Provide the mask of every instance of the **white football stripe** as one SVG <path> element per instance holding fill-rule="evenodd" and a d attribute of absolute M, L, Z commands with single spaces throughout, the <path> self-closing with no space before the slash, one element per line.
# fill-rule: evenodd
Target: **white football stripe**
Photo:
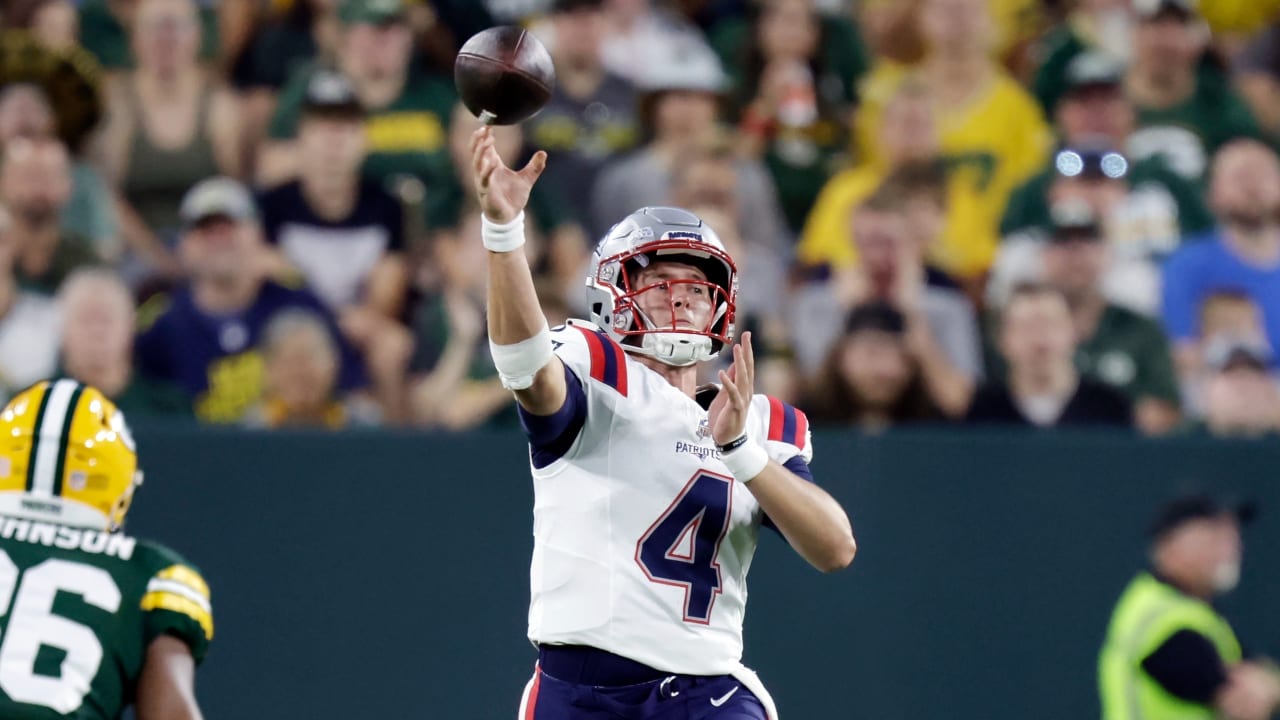
<path fill-rule="evenodd" d="M 42 497 L 52 497 L 55 484 L 56 465 L 61 443 L 61 430 L 70 410 L 69 406 L 71 398 L 78 386 L 78 382 L 71 380 L 59 380 L 54 383 L 49 391 L 49 399 L 40 425 L 35 431 L 39 444 L 35 461 L 34 481 L 32 491 L 34 495 Z"/>
<path fill-rule="evenodd" d="M 208 600 L 195 590 L 184 584 L 170 580 L 154 578 L 147 585 L 146 592 L 164 592 L 181 596 L 193 602 L 206 612 L 211 612 L 211 606 Z"/>

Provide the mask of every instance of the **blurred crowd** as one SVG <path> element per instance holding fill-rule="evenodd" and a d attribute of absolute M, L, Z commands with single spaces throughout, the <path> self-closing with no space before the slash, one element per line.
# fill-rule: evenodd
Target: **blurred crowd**
<path fill-rule="evenodd" d="M 936 0 L 6 0 L 0 13 L 0 400 L 38 379 L 61 373 L 98 386 L 132 416 L 190 416 L 202 422 L 272 428 L 392 425 L 453 429 L 518 422 L 488 356 L 483 303 L 486 270 L 466 144 L 477 123 L 456 100 L 451 63 L 462 41 L 492 24 L 523 23 L 554 55 L 558 81 L 549 104 L 527 124 L 497 129 L 502 155 L 514 165 L 541 148 L 551 155 L 527 212 L 529 250 L 547 318 L 583 317 L 583 275 L 594 241 L 637 206 L 669 204 L 690 208 L 715 229 L 740 264 L 739 326 L 757 335 L 758 388 L 802 407 L 815 422 L 878 430 L 909 423 L 995 423 L 1042 427 L 1077 425 L 1250 436 L 1280 433 L 1280 159 L 1280 0 Z"/>

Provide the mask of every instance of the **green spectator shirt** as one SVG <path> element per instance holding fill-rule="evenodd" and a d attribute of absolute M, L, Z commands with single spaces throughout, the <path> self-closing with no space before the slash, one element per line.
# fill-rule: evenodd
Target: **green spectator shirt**
<path fill-rule="evenodd" d="M 1082 375 L 1104 383 L 1122 392 L 1131 400 L 1154 398 L 1180 406 L 1180 395 L 1168 340 L 1161 328 L 1154 320 L 1117 305 L 1109 304 L 1103 311 L 1094 334 L 1077 348 L 1075 362 Z M 985 351 L 988 362 L 988 377 L 998 379 L 1006 378 L 1008 369 L 994 342 L 994 338 L 988 333 Z M 990 322 L 992 332 L 998 332 L 997 323 Z"/>
<path fill-rule="evenodd" d="M 1227 79 L 1219 73 L 1203 67 L 1199 72 L 1196 90 L 1190 98 L 1178 106 L 1159 110 L 1137 107 L 1137 130 L 1129 137 L 1126 148 L 1131 159 L 1141 160 L 1156 156 L 1164 158 L 1171 169 L 1180 176 L 1197 183 L 1204 181 L 1212 157 L 1222 145 L 1237 137 L 1263 138 L 1261 131 L 1246 103 L 1231 87 Z"/>
<path fill-rule="evenodd" d="M 384 182 L 397 175 L 408 175 L 418 178 L 430 187 L 437 183 L 442 172 L 449 164 L 447 129 L 456 98 L 451 82 L 427 74 L 411 70 L 401 95 L 384 107 L 370 111 L 366 119 L 369 153 L 364 170 L 367 177 Z M 295 137 L 308 82 L 317 65 L 311 64 L 296 71 L 281 94 L 276 112 L 270 123 L 269 134 L 272 139 L 283 140 Z"/>
<path fill-rule="evenodd" d="M 97 58 L 105 70 L 123 70 L 133 68 L 135 64 L 128 31 L 110 10 L 106 0 L 85 0 L 80 6 L 79 14 L 80 26 L 80 44 Z M 219 37 L 217 10 L 210 7 L 200 7 L 200 16 L 202 39 L 200 56 L 202 60 L 214 60 L 219 51 Z"/>
<path fill-rule="evenodd" d="M 1137 189 L 1145 185 L 1157 185 L 1167 190 L 1177 206 L 1179 231 L 1184 235 L 1197 234 L 1212 229 L 1215 225 L 1215 219 L 1205 204 L 1202 192 L 1198 186 L 1175 173 L 1159 158 L 1149 158 L 1134 163 L 1128 178 L 1131 187 Z M 1052 226 L 1048 196 L 1049 189 L 1056 175 L 1052 167 L 1048 168 L 1028 181 L 1011 194 L 1000 228 L 1002 236 L 1030 229 L 1049 230 Z"/>
<path fill-rule="evenodd" d="M 817 89 L 829 111 L 805 128 L 781 128 L 768 144 L 763 160 L 774 181 L 784 215 L 792 232 L 800 232 L 813 205 L 827 180 L 847 163 L 848 133 L 842 122 L 856 99 L 856 82 L 871 68 L 870 53 L 862 40 L 858 26 L 848 18 L 823 15 L 821 19 L 821 42 L 818 60 L 826 72 L 816 79 Z M 711 31 L 711 44 L 730 73 L 737 97 L 738 113 L 751 101 L 750 79 L 745 73 L 750 64 L 746 54 L 752 27 L 747 20 L 737 18 L 721 22 Z"/>

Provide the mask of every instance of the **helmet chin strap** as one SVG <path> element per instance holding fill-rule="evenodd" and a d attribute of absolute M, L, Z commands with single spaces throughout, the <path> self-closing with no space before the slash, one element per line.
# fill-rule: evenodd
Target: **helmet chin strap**
<path fill-rule="evenodd" d="M 659 332 L 651 331 L 643 334 L 640 347 L 631 347 L 634 351 L 654 358 L 659 361 L 675 367 L 685 367 L 712 358 L 715 354 L 712 350 L 712 339 L 706 335 L 675 332 Z M 654 327 L 656 323 L 643 311 L 637 306 L 634 311 L 647 326 Z M 713 326 L 726 311 L 726 306 L 722 304 L 711 324 Z"/>

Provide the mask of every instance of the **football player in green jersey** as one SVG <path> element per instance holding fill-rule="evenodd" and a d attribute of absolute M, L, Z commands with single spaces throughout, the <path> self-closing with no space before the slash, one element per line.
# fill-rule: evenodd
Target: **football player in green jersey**
<path fill-rule="evenodd" d="M 139 720 L 188 720 L 201 717 L 194 693 L 194 667 L 203 657 L 214 632 L 208 588 L 200 574 L 169 549 L 125 535 L 120 529 L 140 478 L 134 441 L 119 410 L 99 391 L 71 380 L 41 382 L 16 396 L 0 415 L 0 719 L 19 720 L 62 718 L 114 720 L 132 702 Z"/>

